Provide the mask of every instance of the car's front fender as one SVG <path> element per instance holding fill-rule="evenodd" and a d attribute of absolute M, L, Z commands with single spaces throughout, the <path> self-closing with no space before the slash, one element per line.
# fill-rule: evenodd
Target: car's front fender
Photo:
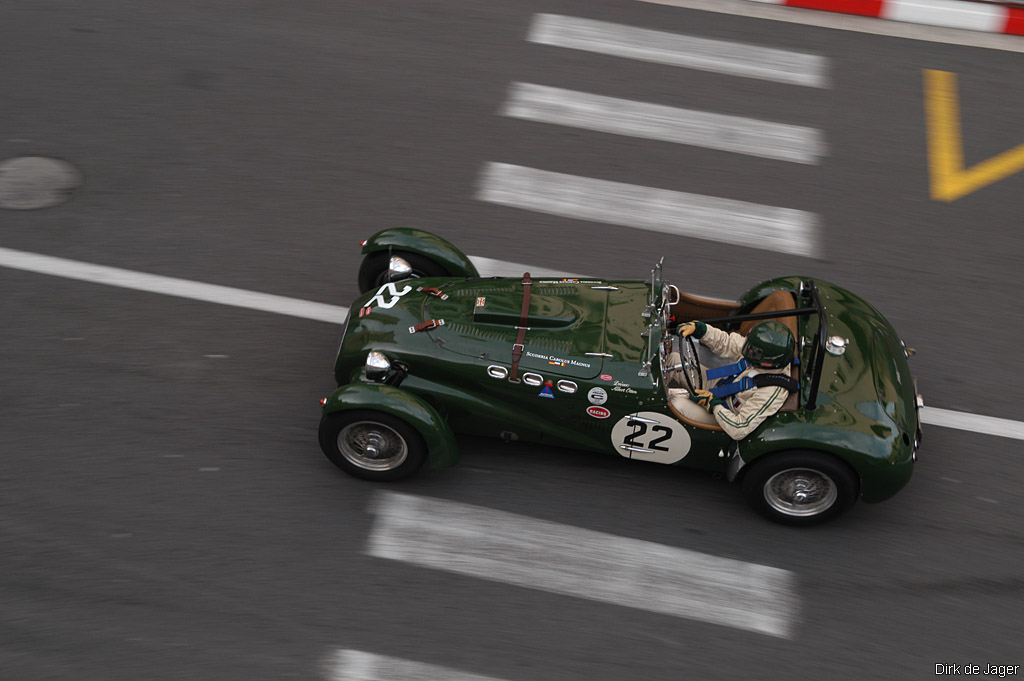
<path fill-rule="evenodd" d="M 383 412 L 402 419 L 415 428 L 423 438 L 428 450 L 430 468 L 442 468 L 454 466 L 460 457 L 457 443 L 451 430 L 444 418 L 428 403 L 414 394 L 386 384 L 360 382 L 347 384 L 334 391 L 326 401 L 323 408 L 324 415 L 354 409 L 368 409 Z"/>
<path fill-rule="evenodd" d="M 361 251 L 365 255 L 382 251 L 400 250 L 420 254 L 433 260 L 445 268 L 449 275 L 461 277 L 480 277 L 479 273 L 469 258 L 447 240 L 429 232 L 412 228 L 390 228 L 378 232 L 365 241 Z"/>

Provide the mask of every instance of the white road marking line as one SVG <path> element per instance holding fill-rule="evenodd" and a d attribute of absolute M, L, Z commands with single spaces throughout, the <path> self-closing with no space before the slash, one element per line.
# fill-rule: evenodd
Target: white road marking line
<path fill-rule="evenodd" d="M 0 267 L 4 267 L 101 284 L 262 311 L 342 325 L 350 308 L 167 277 L 4 248 L 0 248 Z M 946 427 L 1024 441 L 1024 422 L 930 407 L 924 407 L 921 413 L 922 423 L 933 426 Z M 527 271 L 555 276 L 578 277 L 583 275 L 560 272 L 478 256 L 468 256 L 483 276 L 520 276 Z M 84 340 L 80 337 L 69 337 L 62 340 Z"/>
<path fill-rule="evenodd" d="M 899 22 L 880 21 L 874 18 L 762 4 L 745 0 L 638 0 L 647 3 L 673 6 L 722 14 L 742 16 L 773 21 L 900 38 L 1014 52 L 1024 52 L 1024 41 L 1017 36 Z"/>
<path fill-rule="evenodd" d="M 792 638 L 799 598 L 795 590 L 795 576 L 786 570 L 724 558 L 465 504 L 383 491 L 374 501 L 375 523 L 366 547 L 369 555 L 504 583 L 742 629 L 784 638 Z"/>
<path fill-rule="evenodd" d="M 924 407 L 921 412 L 921 420 L 923 424 L 957 429 L 1012 439 L 1024 440 L 1024 422 L 931 407 Z"/>
<path fill-rule="evenodd" d="M 689 145 L 806 164 L 815 164 L 827 152 L 821 131 L 814 128 L 640 102 L 533 84 L 517 82 L 511 85 L 508 99 L 502 112 L 505 116 L 622 135 Z"/>
<path fill-rule="evenodd" d="M 517 277 L 521 278 L 524 273 L 530 272 L 532 277 L 543 276 L 568 277 L 580 278 L 584 275 L 551 270 L 534 266 L 470 255 L 469 258 L 477 269 L 481 276 L 486 277 L 496 276 L 507 277 Z"/>
<path fill-rule="evenodd" d="M 252 291 L 132 271 L 4 248 L 0 248 L 0 266 L 95 283 L 256 310 L 338 324 L 343 323 L 347 314 L 347 308 Z"/>
<path fill-rule="evenodd" d="M 335 650 L 326 662 L 326 676 L 329 681 L 431 681 L 435 680 L 454 681 L 502 681 L 493 677 L 468 674 L 444 667 L 348 649 Z"/>
<path fill-rule="evenodd" d="M 521 166 L 490 162 L 483 169 L 477 196 L 479 200 L 517 208 L 561 216 L 769 250 L 817 258 L 820 254 L 817 218 L 813 213 L 722 198 L 699 195 L 551 172 Z"/>
<path fill-rule="evenodd" d="M 828 60 L 821 56 L 766 47 L 651 30 L 594 20 L 550 14 L 536 14 L 527 38 L 530 42 L 700 70 L 785 83 L 823 88 L 828 86 L 826 73 Z"/>

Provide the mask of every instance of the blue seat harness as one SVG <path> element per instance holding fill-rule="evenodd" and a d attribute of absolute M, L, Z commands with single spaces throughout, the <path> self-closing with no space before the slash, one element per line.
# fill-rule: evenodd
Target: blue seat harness
<path fill-rule="evenodd" d="M 750 366 L 746 359 L 742 359 L 735 363 L 712 369 L 707 370 L 706 377 L 709 381 L 720 379 L 727 379 L 709 391 L 716 397 L 720 399 L 753 388 L 754 384 L 752 377 L 747 377 L 737 380 L 739 376 Z"/>
<path fill-rule="evenodd" d="M 739 378 L 739 376 L 751 366 L 746 359 L 742 359 L 735 363 L 712 369 L 706 370 L 706 378 L 710 381 L 718 379 L 727 379 L 715 387 L 709 390 L 715 398 L 721 399 L 756 387 L 777 386 L 783 387 L 792 392 L 799 389 L 799 383 L 791 377 L 777 374 L 763 374 Z M 795 359 L 794 364 L 799 363 Z"/>

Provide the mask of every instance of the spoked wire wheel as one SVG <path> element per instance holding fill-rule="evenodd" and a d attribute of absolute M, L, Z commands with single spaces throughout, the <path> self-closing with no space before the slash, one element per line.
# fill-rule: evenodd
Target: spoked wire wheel
<path fill-rule="evenodd" d="M 319 434 L 321 448 L 329 460 L 344 471 L 356 477 L 379 481 L 394 480 L 414 474 L 427 460 L 427 447 L 419 431 L 403 419 L 388 413 L 372 410 L 353 410 L 327 414 L 321 420 Z"/>

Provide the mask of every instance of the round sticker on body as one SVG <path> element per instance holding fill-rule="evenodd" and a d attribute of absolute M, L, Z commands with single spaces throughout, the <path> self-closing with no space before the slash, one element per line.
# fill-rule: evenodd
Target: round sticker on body
<path fill-rule="evenodd" d="M 608 396 L 607 392 L 603 388 L 597 387 L 593 387 L 588 393 L 587 397 L 589 402 L 596 405 L 601 405 L 607 402 Z"/>
<path fill-rule="evenodd" d="M 611 434 L 612 443 L 619 454 L 628 458 L 667 464 L 676 463 L 687 455 L 691 447 L 691 441 L 688 431 L 674 418 L 658 412 L 642 411 L 621 417 L 613 427 Z"/>

